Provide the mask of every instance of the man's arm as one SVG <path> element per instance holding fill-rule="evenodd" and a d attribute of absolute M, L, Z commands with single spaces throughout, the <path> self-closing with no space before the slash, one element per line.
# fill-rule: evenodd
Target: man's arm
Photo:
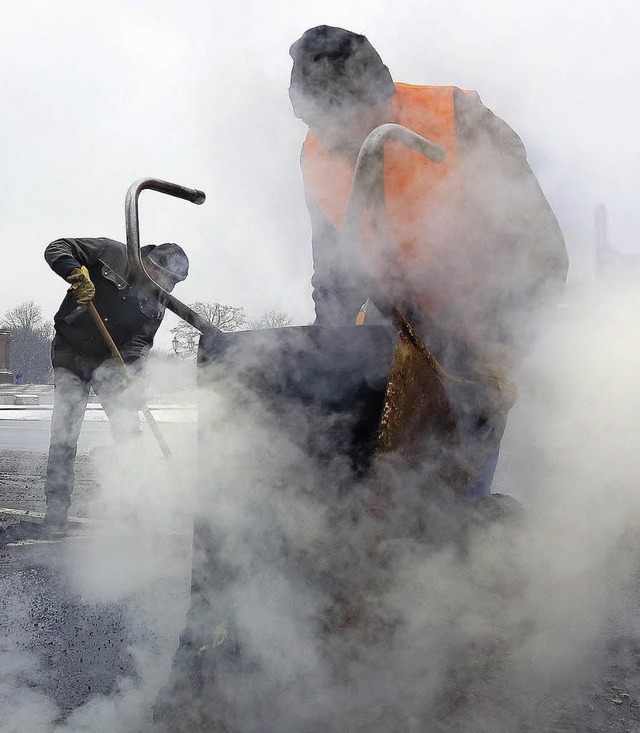
<path fill-rule="evenodd" d="M 315 307 L 317 325 L 353 325 L 359 310 L 371 293 L 370 281 L 357 258 L 341 251 L 340 234 L 327 219 L 311 196 L 307 192 L 306 201 L 312 228 L 312 241 L 314 272 L 312 279 L 313 296 Z"/>
<path fill-rule="evenodd" d="M 121 356 L 126 364 L 130 365 L 147 358 L 150 351 L 153 345 L 155 335 L 162 321 L 161 317 L 160 318 L 148 319 L 141 330 L 135 334 L 120 347 Z"/>
<path fill-rule="evenodd" d="M 64 279 L 74 270 L 84 265 L 90 267 L 97 264 L 104 250 L 113 240 L 106 238 L 65 238 L 53 241 L 45 249 L 44 256 L 46 261 L 54 272 Z"/>
<path fill-rule="evenodd" d="M 483 105 L 477 93 L 458 91 L 455 97 L 456 128 L 461 169 L 465 171 L 469 180 L 469 206 L 482 214 L 482 225 L 485 229 L 484 245 L 495 256 L 488 289 L 493 299 L 496 325 L 495 341 L 527 342 L 526 324 L 531 321 L 531 312 L 539 307 L 554 304 L 562 293 L 568 270 L 568 259 L 564 238 L 557 220 L 528 163 L 524 145 L 516 133 L 504 122 Z"/>

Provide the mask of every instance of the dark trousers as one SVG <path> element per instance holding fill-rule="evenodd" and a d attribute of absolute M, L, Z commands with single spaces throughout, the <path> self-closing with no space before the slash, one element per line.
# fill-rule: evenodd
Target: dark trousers
<path fill-rule="evenodd" d="M 113 439 L 121 445 L 137 440 L 141 436 L 138 412 L 139 399 L 135 393 L 139 391 L 139 385 L 133 386 L 122 366 L 110 358 L 103 359 L 78 355 L 68 348 L 59 345 L 56 339 L 52 352 L 54 368 L 54 401 L 48 462 L 44 489 L 49 513 L 66 513 L 70 504 L 74 483 L 74 467 L 78 441 L 91 386 L 95 390 L 109 419 Z"/>

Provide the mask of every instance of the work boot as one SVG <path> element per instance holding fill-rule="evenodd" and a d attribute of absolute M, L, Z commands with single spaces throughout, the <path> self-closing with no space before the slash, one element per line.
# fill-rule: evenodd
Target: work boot
<path fill-rule="evenodd" d="M 463 522 L 461 531 L 458 538 L 458 544 L 464 555 L 468 555 L 473 544 L 481 537 L 497 530 L 501 535 L 501 542 L 507 542 L 505 533 L 517 532 L 526 526 L 526 510 L 520 502 L 509 495 L 496 493 L 481 498 L 472 504 Z"/>
<path fill-rule="evenodd" d="M 521 524 L 525 521 L 526 513 L 524 507 L 518 500 L 511 496 L 499 493 L 495 493 L 482 497 L 473 504 L 473 521 L 479 525 L 487 525 L 493 522 L 506 522 L 515 525 Z"/>
<path fill-rule="evenodd" d="M 43 522 L 44 527 L 51 530 L 62 530 L 66 528 L 68 520 L 67 519 L 67 509 L 57 506 L 48 506 Z"/>

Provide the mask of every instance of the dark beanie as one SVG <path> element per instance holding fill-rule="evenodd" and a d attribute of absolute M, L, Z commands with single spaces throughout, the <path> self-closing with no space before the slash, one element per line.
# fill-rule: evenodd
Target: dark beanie
<path fill-rule="evenodd" d="M 341 28 L 323 25 L 309 29 L 290 48 L 293 65 L 289 94 L 296 116 L 306 121 L 318 114 L 332 113 L 355 104 L 372 105 L 394 94 L 395 89 L 390 72 L 366 37 Z"/>
<path fill-rule="evenodd" d="M 188 274 L 189 266 L 189 261 L 187 256 L 183 249 L 177 244 L 173 243 L 164 243 L 159 245 L 146 245 L 141 248 L 141 254 L 152 262 L 157 267 L 162 270 L 171 278 L 177 282 L 185 280 Z"/>

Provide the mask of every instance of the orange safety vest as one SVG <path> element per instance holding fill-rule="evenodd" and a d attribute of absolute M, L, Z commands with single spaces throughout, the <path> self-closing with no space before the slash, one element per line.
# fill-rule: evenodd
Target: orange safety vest
<path fill-rule="evenodd" d="M 360 246 L 364 265 L 388 295 L 398 295 L 397 283 L 401 283 L 405 295 L 409 294 L 427 310 L 443 305 L 442 300 L 452 295 L 429 286 L 424 276 L 431 271 L 431 281 L 441 269 L 441 260 L 447 258 L 446 250 L 451 246 L 451 236 L 444 236 L 444 229 L 450 229 L 458 193 L 453 174 L 457 167 L 457 150 L 454 109 L 454 87 L 422 86 L 396 83 L 396 92 L 391 100 L 393 121 L 444 147 L 447 152 L 445 162 L 438 164 L 394 141 L 386 141 L 384 155 L 384 190 L 386 225 L 393 237 L 381 243 L 370 225 L 381 212 L 371 212 L 361 231 Z M 345 216 L 355 165 L 338 154 L 331 154 L 309 131 L 303 147 L 302 166 L 305 187 L 328 220 L 339 231 Z M 450 213 L 443 218 L 442 209 Z"/>

